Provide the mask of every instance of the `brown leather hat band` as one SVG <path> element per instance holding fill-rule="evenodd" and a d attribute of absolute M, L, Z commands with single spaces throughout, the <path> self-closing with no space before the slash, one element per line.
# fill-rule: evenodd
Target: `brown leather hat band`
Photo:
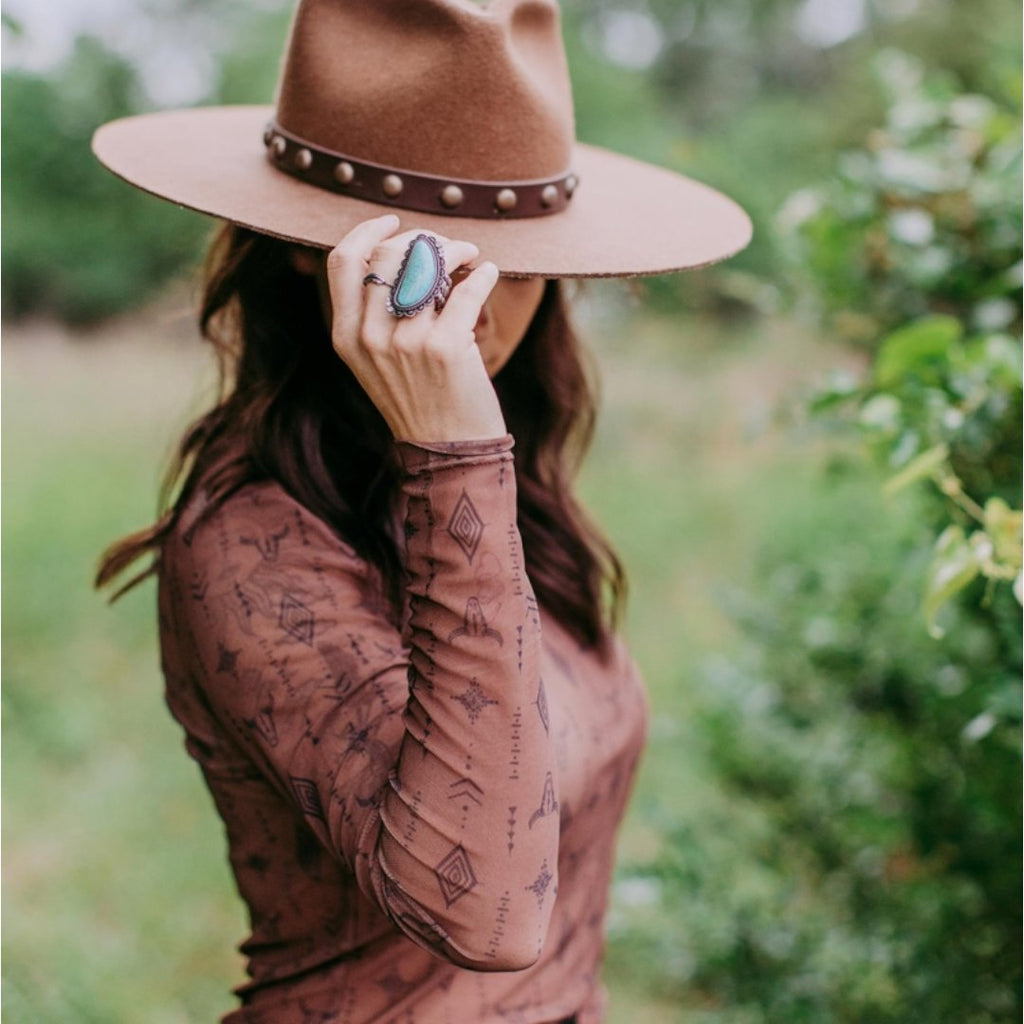
<path fill-rule="evenodd" d="M 378 165 L 320 148 L 289 133 L 272 121 L 263 133 L 268 157 L 275 167 L 315 186 L 371 202 L 434 214 L 492 219 L 539 217 L 558 212 L 567 206 L 577 185 L 577 177 L 571 173 L 548 179 L 504 183 L 474 181 L 437 177 Z"/>

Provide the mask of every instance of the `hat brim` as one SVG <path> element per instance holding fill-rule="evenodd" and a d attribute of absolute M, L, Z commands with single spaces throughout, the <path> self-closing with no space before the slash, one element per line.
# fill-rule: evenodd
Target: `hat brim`
<path fill-rule="evenodd" d="M 682 175 L 593 146 L 576 144 L 573 169 L 580 183 L 567 210 L 549 216 L 500 221 L 426 214 L 372 203 L 318 188 L 275 169 L 267 159 L 262 140 L 264 126 L 274 115 L 270 106 L 231 106 L 169 111 L 124 118 L 104 125 L 93 135 L 93 152 L 107 168 L 133 186 L 181 205 L 279 238 L 319 248 L 333 248 L 354 224 L 387 211 L 399 214 L 403 229 L 414 227 L 472 242 L 509 277 L 603 277 L 660 274 L 705 266 L 731 256 L 746 246 L 753 230 L 748 216 L 734 201 L 711 188 Z"/>

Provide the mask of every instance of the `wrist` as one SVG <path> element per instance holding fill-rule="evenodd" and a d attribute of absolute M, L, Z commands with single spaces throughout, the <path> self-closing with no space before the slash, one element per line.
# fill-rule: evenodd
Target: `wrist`
<path fill-rule="evenodd" d="M 467 461 L 498 460 L 512 452 L 514 441 L 512 435 L 505 433 L 500 436 L 476 439 L 429 441 L 396 440 L 395 446 L 404 470 L 409 475 L 450 465 L 458 465 Z"/>

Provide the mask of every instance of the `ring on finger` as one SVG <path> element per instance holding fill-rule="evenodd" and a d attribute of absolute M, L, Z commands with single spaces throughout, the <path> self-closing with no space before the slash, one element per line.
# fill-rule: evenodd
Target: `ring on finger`
<path fill-rule="evenodd" d="M 443 309 L 451 290 L 453 283 L 450 275 L 445 275 L 443 287 L 433 299 L 435 311 L 439 312 Z M 369 284 L 382 285 L 389 288 L 393 288 L 393 282 L 389 282 L 375 272 L 371 272 L 364 277 L 362 283 L 364 287 Z M 392 305 L 389 297 L 387 310 L 392 313 Z M 408 313 L 404 316 L 415 315 Z"/>
<path fill-rule="evenodd" d="M 452 288 L 452 281 L 447 272 L 442 246 L 436 238 L 426 233 L 420 233 L 410 241 L 404 253 L 401 265 L 390 288 L 386 306 L 388 312 L 398 318 L 415 316 L 432 303 L 437 312 L 442 309 Z M 368 274 L 363 283 L 388 283 L 375 274 Z"/>

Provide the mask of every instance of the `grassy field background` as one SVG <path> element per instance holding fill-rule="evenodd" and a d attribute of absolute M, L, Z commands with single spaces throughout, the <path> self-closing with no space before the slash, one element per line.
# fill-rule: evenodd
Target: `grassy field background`
<path fill-rule="evenodd" d="M 245 918 L 231 883 L 219 821 L 162 700 L 151 582 L 111 609 L 89 587 L 98 554 L 110 540 L 153 519 L 159 482 L 175 437 L 211 395 L 212 375 L 182 299 L 177 298 L 83 336 L 46 322 L 6 328 L 3 355 L 3 668 L 6 921 L 3 936 L 5 1011 L 12 1024 L 210 1021 L 234 1005 L 228 989 L 244 979 L 235 945 L 246 935 Z M 813 500 L 815 458 L 808 441 L 774 423 L 773 412 L 787 395 L 838 362 L 838 353 L 786 320 L 752 320 L 724 327 L 696 320 L 624 318 L 597 287 L 584 301 L 584 325 L 594 342 L 605 387 L 599 438 L 581 483 L 586 499 L 620 550 L 632 578 L 627 632 L 647 677 L 654 709 L 651 742 L 619 846 L 622 873 L 656 855 L 665 824 L 699 818 L 710 808 L 743 814 L 710 771 L 691 720 L 688 681 L 706 659 L 729 649 L 735 638 L 719 596 L 743 579 L 755 545 L 779 509 Z M 628 882 L 616 886 L 606 978 L 612 993 L 611 1023 L 699 1020 L 701 999 L 654 994 L 615 938 L 617 916 L 650 896 Z"/>

